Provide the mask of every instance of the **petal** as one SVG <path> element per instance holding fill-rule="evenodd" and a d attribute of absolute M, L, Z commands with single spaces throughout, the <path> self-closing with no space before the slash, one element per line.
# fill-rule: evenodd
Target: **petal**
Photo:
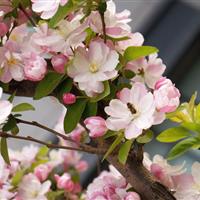
<path fill-rule="evenodd" d="M 110 117 L 106 120 L 106 127 L 111 130 L 116 131 L 122 130 L 122 129 L 126 128 L 128 124 L 130 121 L 130 119 L 122 118 L 119 119 Z"/>
<path fill-rule="evenodd" d="M 192 175 L 196 184 L 198 184 L 200 187 L 200 172 L 199 174 L 200 170 L 200 163 L 199 162 L 195 162 L 192 166 Z"/>
<path fill-rule="evenodd" d="M 142 134 L 142 129 L 138 128 L 133 121 L 125 130 L 125 135 L 126 139 L 131 139 L 136 138 L 140 135 Z"/>
<path fill-rule="evenodd" d="M 10 114 L 13 106 L 9 101 L 3 100 L 4 101 L 0 101 L 0 124 L 2 124 Z"/>
<path fill-rule="evenodd" d="M 49 181 L 47 181 L 43 183 L 40 189 L 39 194 L 40 195 L 44 195 L 45 194 L 49 191 L 51 184 L 51 182 Z"/>

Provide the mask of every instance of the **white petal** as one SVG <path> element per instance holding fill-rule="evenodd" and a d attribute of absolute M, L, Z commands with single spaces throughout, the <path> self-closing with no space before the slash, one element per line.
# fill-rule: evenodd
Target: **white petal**
<path fill-rule="evenodd" d="M 136 138 L 140 135 L 142 134 L 142 129 L 138 128 L 133 121 L 126 129 L 125 131 L 125 135 L 126 139 L 131 139 Z"/>
<path fill-rule="evenodd" d="M 43 195 L 47 193 L 48 192 L 51 185 L 51 182 L 49 181 L 47 181 L 43 183 L 39 192 L 39 195 Z"/>
<path fill-rule="evenodd" d="M 196 184 L 198 184 L 200 187 L 200 163 L 199 162 L 195 162 L 192 166 L 192 175 Z"/>
<path fill-rule="evenodd" d="M 122 130 L 122 129 L 126 128 L 130 120 L 129 120 L 125 118 L 120 118 L 120 119 L 109 117 L 106 121 L 106 125 L 108 129 L 116 131 Z"/>
<path fill-rule="evenodd" d="M 0 101 L 0 124 L 3 123 L 10 114 L 13 106 L 10 102 L 5 100 L 6 101 Z"/>

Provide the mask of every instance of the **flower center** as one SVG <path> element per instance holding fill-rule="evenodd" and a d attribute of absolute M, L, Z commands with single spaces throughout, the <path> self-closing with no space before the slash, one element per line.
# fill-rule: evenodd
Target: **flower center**
<path fill-rule="evenodd" d="M 133 115 L 137 113 L 137 111 L 134 106 L 130 103 L 127 103 L 127 107 L 128 107 L 130 111 Z"/>
<path fill-rule="evenodd" d="M 91 73 L 95 73 L 99 70 L 97 64 L 93 63 L 92 63 L 89 68 L 89 69 Z"/>
<path fill-rule="evenodd" d="M 138 70 L 138 75 L 143 76 L 144 74 L 144 70 L 145 69 L 141 68 L 139 69 Z"/>
<path fill-rule="evenodd" d="M 18 62 L 18 60 L 12 57 L 7 61 L 8 65 L 16 65 Z"/>

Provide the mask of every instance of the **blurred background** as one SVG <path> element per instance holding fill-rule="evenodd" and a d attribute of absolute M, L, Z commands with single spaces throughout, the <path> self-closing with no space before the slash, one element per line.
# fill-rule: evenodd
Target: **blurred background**
<path fill-rule="evenodd" d="M 188 101 L 190 97 L 195 91 L 199 91 L 199 96 L 198 101 L 200 101 L 200 0 L 115 0 L 118 12 L 128 8 L 132 13 L 132 20 L 131 24 L 133 32 L 141 32 L 145 37 L 145 45 L 150 45 L 155 46 L 160 50 L 159 55 L 167 66 L 167 70 L 165 75 L 172 79 L 181 91 L 182 97 L 182 101 Z M 57 103 L 53 98 L 46 98 L 39 101 L 34 101 L 29 98 L 18 98 L 15 99 L 15 103 L 22 102 L 28 102 L 34 105 L 36 109 L 36 112 L 27 112 L 23 114 L 23 118 L 27 120 L 34 120 L 53 128 L 55 124 L 62 112 L 62 106 Z M 23 135 L 33 135 L 38 138 L 48 141 L 54 140 L 54 138 L 48 136 L 50 135 L 37 128 L 23 125 L 21 128 Z M 159 143 L 155 141 L 147 145 L 146 149 L 152 156 L 158 152 L 164 155 L 168 152 L 170 145 Z M 82 177 L 85 184 L 90 179 L 96 171 L 97 159 L 95 156 L 84 155 L 90 164 L 90 171 Z M 188 166 L 195 160 L 200 161 L 200 156 L 199 152 L 192 151 L 181 157 L 177 162 L 187 160 Z M 20 149 L 26 142 L 13 141 L 9 141 L 11 147 L 15 149 Z M 166 121 L 162 126 L 157 126 L 153 128 L 157 134 L 169 126 L 169 122 Z"/>

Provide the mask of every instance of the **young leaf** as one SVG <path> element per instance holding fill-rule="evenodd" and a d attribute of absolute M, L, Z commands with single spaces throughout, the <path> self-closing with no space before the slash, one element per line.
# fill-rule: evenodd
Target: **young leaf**
<path fill-rule="evenodd" d="M 95 116 L 97 112 L 97 102 L 91 103 L 93 102 L 87 102 L 83 115 L 83 118 L 92 117 L 90 116 Z"/>
<path fill-rule="evenodd" d="M 92 100 L 89 101 L 93 102 L 97 102 L 108 96 L 110 93 L 110 86 L 108 81 L 105 81 L 104 84 L 104 92 L 96 97 L 90 99 Z"/>
<path fill-rule="evenodd" d="M 195 113 L 195 122 L 199 123 L 200 125 L 200 103 L 196 106 Z"/>
<path fill-rule="evenodd" d="M 121 142 L 124 136 L 123 133 L 119 133 L 119 134 L 116 138 L 114 142 L 113 142 L 108 150 L 104 156 L 103 159 L 104 161 L 114 150 Z"/>
<path fill-rule="evenodd" d="M 154 135 L 153 132 L 154 131 L 148 130 L 145 132 L 145 135 L 140 136 L 136 139 L 138 143 L 142 143 L 143 144 L 148 143 L 152 140 Z"/>
<path fill-rule="evenodd" d="M 8 102 L 9 101 L 12 103 L 16 94 L 17 91 L 14 91 L 12 95 L 8 98 Z"/>
<path fill-rule="evenodd" d="M 8 151 L 7 140 L 6 138 L 1 138 L 1 154 L 5 162 L 10 165 L 9 155 Z"/>
<path fill-rule="evenodd" d="M 34 111 L 35 109 L 31 104 L 27 103 L 22 103 L 20 104 L 19 104 L 14 107 L 13 106 L 12 112 L 20 112 L 32 110 Z"/>
<path fill-rule="evenodd" d="M 80 120 L 83 113 L 85 109 L 87 101 L 89 100 L 85 99 L 79 99 L 75 102 L 77 103 L 72 104 L 71 106 L 67 107 L 67 112 L 65 116 L 64 123 L 64 129 L 66 133 L 69 133 L 75 129 L 77 125 Z"/>
<path fill-rule="evenodd" d="M 195 92 L 192 96 L 188 104 L 189 113 L 192 119 L 194 118 L 194 111 L 195 105 L 195 101 L 197 97 L 197 92 Z"/>
<path fill-rule="evenodd" d="M 18 186 L 18 185 L 21 181 L 23 177 L 25 172 L 23 171 L 25 170 L 18 170 L 18 171 L 14 173 L 16 174 L 12 177 L 11 184 L 12 185 L 16 187 Z"/>
<path fill-rule="evenodd" d="M 34 97 L 34 99 L 38 100 L 39 99 L 48 95 L 56 88 L 63 78 L 64 76 L 63 74 L 59 74 L 55 72 L 49 72 L 41 82 L 37 85 Z"/>
<path fill-rule="evenodd" d="M 118 158 L 119 162 L 123 164 L 124 165 L 125 165 L 129 154 L 129 152 L 133 143 L 133 140 L 129 140 L 127 141 L 121 145 L 118 155 Z"/>
<path fill-rule="evenodd" d="M 167 143 L 171 142 L 175 142 L 179 140 L 187 137 L 191 135 L 189 131 L 186 129 L 182 127 L 173 127 L 175 128 L 170 128 L 164 131 L 160 134 L 158 135 L 156 139 L 160 142 L 164 142 Z"/>
<path fill-rule="evenodd" d="M 17 122 L 14 116 L 12 115 L 10 115 L 7 122 L 5 123 L 2 129 L 4 132 L 7 132 L 11 130 L 17 126 Z"/>
<path fill-rule="evenodd" d="M 189 130 L 200 133 L 200 124 L 189 122 L 184 122 L 186 123 L 182 123 L 181 126 Z"/>
<path fill-rule="evenodd" d="M 198 144 L 200 144 L 200 140 L 198 138 L 194 138 L 190 137 L 191 138 L 186 139 L 182 141 L 181 141 L 174 146 L 170 151 L 168 155 L 168 160 L 172 160 L 180 156 L 189 150 L 194 146 Z"/>
<path fill-rule="evenodd" d="M 124 53 L 124 57 L 126 61 L 127 62 L 138 59 L 142 57 L 144 57 L 150 55 L 150 54 L 158 52 L 158 49 L 154 47 L 150 46 L 132 47 L 134 46 L 130 47 L 128 47 L 125 51 Z"/>
<path fill-rule="evenodd" d="M 103 137 L 104 139 L 108 139 L 108 138 L 116 136 L 116 135 L 119 133 L 114 131 L 108 130 L 107 132 Z"/>

